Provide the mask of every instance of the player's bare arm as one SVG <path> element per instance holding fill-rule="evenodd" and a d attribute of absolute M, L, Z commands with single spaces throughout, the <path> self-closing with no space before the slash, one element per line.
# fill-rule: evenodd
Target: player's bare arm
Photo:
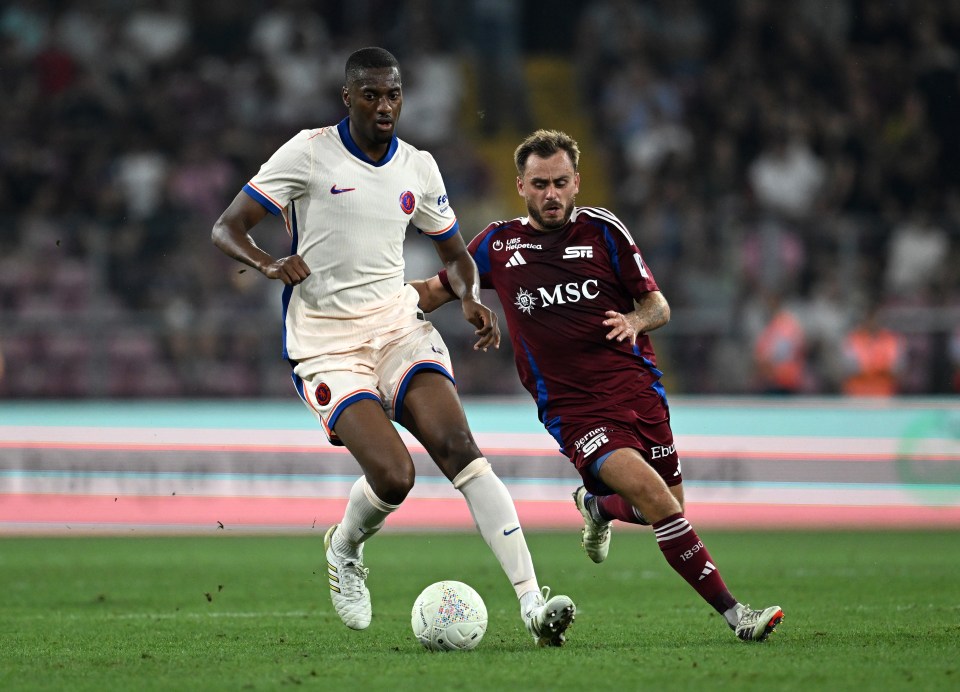
<path fill-rule="evenodd" d="M 614 311 L 605 312 L 606 319 L 602 322 L 604 326 L 610 327 L 610 332 L 605 336 L 609 340 L 615 339 L 619 342 L 629 340 L 631 344 L 635 344 L 637 338 L 640 334 L 652 331 L 666 324 L 670 318 L 670 308 L 668 302 L 660 291 L 650 291 L 634 301 L 635 309 L 631 312 L 624 314 Z"/>
<path fill-rule="evenodd" d="M 451 288 L 460 297 L 464 318 L 474 326 L 478 340 L 474 345 L 474 350 L 486 351 L 489 347 L 500 348 L 500 332 L 497 315 L 489 308 L 481 303 L 479 296 L 479 277 L 476 265 L 466 247 L 460 234 L 455 235 L 435 244 L 438 253 L 445 266 Z"/>
<path fill-rule="evenodd" d="M 428 313 L 432 312 L 446 303 L 456 300 L 457 296 L 453 294 L 443 285 L 438 276 L 434 276 L 424 280 L 416 280 L 407 282 L 416 289 L 419 295 L 418 306 L 423 312 Z"/>
<path fill-rule="evenodd" d="M 244 192 L 240 192 L 231 203 L 214 225 L 212 232 L 212 243 L 227 255 L 258 270 L 270 279 L 278 279 L 288 285 L 297 285 L 310 275 L 310 270 L 299 255 L 294 255 L 276 259 L 256 245 L 248 232 L 267 215 L 266 209 Z"/>

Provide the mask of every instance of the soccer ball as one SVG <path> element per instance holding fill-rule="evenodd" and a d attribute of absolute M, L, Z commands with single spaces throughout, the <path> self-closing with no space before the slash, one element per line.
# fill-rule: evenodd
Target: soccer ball
<path fill-rule="evenodd" d="M 439 581 L 425 588 L 417 598 L 413 606 L 411 620 L 413 632 L 419 642 L 427 649 L 433 651 L 473 650 L 480 642 L 486 631 L 488 620 L 486 607 L 480 595 L 470 586 L 458 581 Z"/>

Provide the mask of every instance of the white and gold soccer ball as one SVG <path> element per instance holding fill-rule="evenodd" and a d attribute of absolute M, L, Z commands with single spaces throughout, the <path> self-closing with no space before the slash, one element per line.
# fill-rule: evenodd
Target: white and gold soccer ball
<path fill-rule="evenodd" d="M 488 620 L 486 607 L 480 595 L 470 586 L 460 581 L 439 581 L 425 588 L 417 598 L 413 606 L 411 624 L 415 636 L 424 647 L 432 651 L 461 651 L 473 649 L 480 643 L 486 631 Z"/>

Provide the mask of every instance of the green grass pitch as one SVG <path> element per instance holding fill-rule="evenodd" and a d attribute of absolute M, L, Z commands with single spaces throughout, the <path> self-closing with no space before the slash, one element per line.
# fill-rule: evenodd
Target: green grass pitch
<path fill-rule="evenodd" d="M 578 532 L 530 533 L 528 538 L 541 583 L 572 596 L 579 608 L 563 649 L 537 649 L 523 629 L 513 591 L 478 534 L 401 534 L 385 529 L 366 549 L 375 618 L 369 630 L 355 633 L 342 626 L 329 603 L 322 552 L 322 529 L 308 535 L 238 536 L 222 530 L 208 536 L 0 538 L 0 690 L 261 690 L 307 688 L 322 690 L 808 690 L 936 690 L 960 688 L 960 539 L 951 532 L 700 532 L 735 596 L 756 606 L 780 603 L 787 616 L 779 630 L 764 644 L 738 642 L 722 620 L 665 564 L 648 530 L 616 527 L 609 560 L 596 566 L 580 550 Z M 441 579 L 458 579 L 473 585 L 484 598 L 491 618 L 486 636 L 476 651 L 435 654 L 420 648 L 410 631 L 410 608 L 422 587 Z"/>

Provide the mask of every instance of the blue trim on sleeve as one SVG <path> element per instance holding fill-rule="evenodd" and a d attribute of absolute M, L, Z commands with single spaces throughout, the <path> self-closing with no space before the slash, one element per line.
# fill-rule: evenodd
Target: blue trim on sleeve
<path fill-rule="evenodd" d="M 341 140 L 350 153 L 362 161 L 376 167 L 382 166 L 389 162 L 395 154 L 398 148 L 398 139 L 395 134 L 391 140 L 390 144 L 386 153 L 380 160 L 374 161 L 362 151 L 352 138 L 349 128 L 349 116 L 338 123 L 337 128 Z"/>
<path fill-rule="evenodd" d="M 489 274 L 491 267 L 489 246 L 495 231 L 490 231 L 478 244 L 474 256 L 474 260 L 477 265 L 479 275 Z"/>
<path fill-rule="evenodd" d="M 460 232 L 459 223 L 458 221 L 455 221 L 453 225 L 443 233 L 439 235 L 428 235 L 431 239 L 437 242 L 445 240 L 459 233 Z"/>
<path fill-rule="evenodd" d="M 254 188 L 248 183 L 242 189 L 243 191 L 260 204 L 270 213 L 275 216 L 281 214 L 282 208 L 278 207 L 275 203 Z"/>

